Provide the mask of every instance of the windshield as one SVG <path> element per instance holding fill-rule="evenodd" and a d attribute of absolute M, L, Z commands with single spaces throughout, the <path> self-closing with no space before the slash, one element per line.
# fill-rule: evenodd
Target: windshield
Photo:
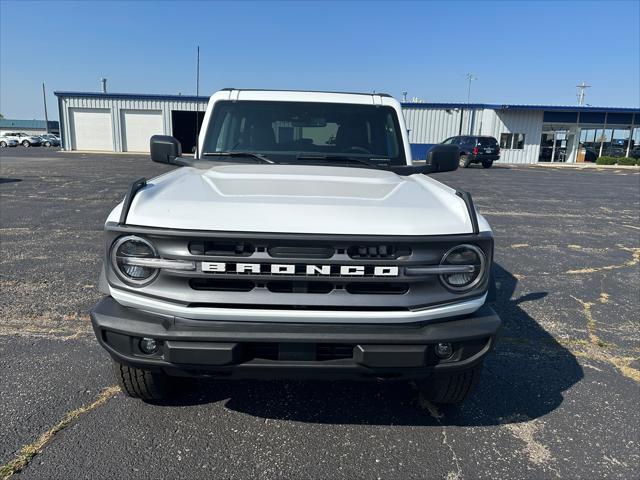
<path fill-rule="evenodd" d="M 247 152 L 260 153 L 281 163 L 307 163 L 323 157 L 328 159 L 334 156 L 355 158 L 394 165 L 406 165 L 397 115 L 393 108 L 384 106 L 303 102 L 257 101 L 222 101 L 217 103 L 204 142 L 203 155 L 219 152 Z"/>
<path fill-rule="evenodd" d="M 493 146 L 497 145 L 497 141 L 495 138 L 491 137 L 478 137 L 477 142 L 478 146 Z"/>

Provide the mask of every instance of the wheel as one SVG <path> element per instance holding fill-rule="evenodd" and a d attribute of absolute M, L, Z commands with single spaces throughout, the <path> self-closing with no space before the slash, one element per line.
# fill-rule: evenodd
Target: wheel
<path fill-rule="evenodd" d="M 469 157 L 466 155 L 461 155 L 459 161 L 459 166 L 463 168 L 468 168 L 471 162 L 470 161 Z"/>
<path fill-rule="evenodd" d="M 483 168 L 491 168 L 492 164 L 493 166 L 493 161 L 487 160 L 483 160 L 482 163 Z"/>
<path fill-rule="evenodd" d="M 175 392 L 175 388 L 177 380 L 164 373 L 141 369 L 114 362 L 114 371 L 116 379 L 123 392 L 130 397 L 146 400 L 160 400 L 170 398 Z"/>
<path fill-rule="evenodd" d="M 460 404 L 470 397 L 480 378 L 482 365 L 479 365 L 471 369 L 456 373 L 444 375 L 436 375 L 421 381 L 417 384 L 421 394 L 428 400 L 434 403 L 443 404 Z"/>
<path fill-rule="evenodd" d="M 7 147 L 7 143 L 4 141 L 0 141 L 0 148 L 4 148 Z"/>
<path fill-rule="evenodd" d="M 51 142 L 47 141 L 45 143 L 44 141 L 44 146 L 47 147 L 51 147 Z"/>
<path fill-rule="evenodd" d="M 27 140 L 25 140 L 22 142 L 22 146 L 25 147 L 30 147 L 30 142 Z"/>

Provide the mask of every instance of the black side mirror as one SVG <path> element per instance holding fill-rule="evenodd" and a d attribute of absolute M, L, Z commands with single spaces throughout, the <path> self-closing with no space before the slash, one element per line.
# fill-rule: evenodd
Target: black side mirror
<path fill-rule="evenodd" d="M 457 145 L 443 144 L 439 144 L 432 147 L 427 153 L 426 164 L 431 166 L 431 173 L 453 171 L 457 169 L 459 164 L 459 148 Z"/>
<path fill-rule="evenodd" d="M 159 163 L 168 164 L 175 163 L 175 159 L 180 157 L 182 154 L 182 150 L 180 142 L 176 139 L 174 137 L 162 135 L 153 135 L 150 140 L 150 152 L 152 161 Z"/>

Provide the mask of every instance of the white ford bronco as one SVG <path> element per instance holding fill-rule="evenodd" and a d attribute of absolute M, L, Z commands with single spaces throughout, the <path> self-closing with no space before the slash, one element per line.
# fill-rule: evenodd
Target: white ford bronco
<path fill-rule="evenodd" d="M 458 403 L 467 398 L 478 379 L 484 358 L 492 347 L 502 321 L 486 302 L 490 292 L 493 239 L 488 222 L 476 212 L 469 194 L 443 185 L 426 174 L 457 169 L 458 147 L 444 144 L 430 150 L 426 164 L 414 166 L 400 104 L 388 95 L 227 89 L 215 93 L 208 104 L 194 157 L 182 156 L 180 143 L 168 136 L 151 137 L 151 160 L 181 167 L 153 179 L 133 181 L 123 202 L 112 211 L 105 224 L 105 257 L 99 288 L 106 295 L 90 313 L 97 339 L 114 359 L 116 376 L 123 391 L 133 397 L 153 400 L 177 393 L 180 377 L 201 376 L 220 378 L 352 378 L 414 381 L 427 399 L 439 403 Z"/>

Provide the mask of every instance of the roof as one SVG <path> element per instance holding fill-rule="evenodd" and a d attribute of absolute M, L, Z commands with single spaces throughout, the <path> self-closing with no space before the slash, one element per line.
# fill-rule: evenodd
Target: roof
<path fill-rule="evenodd" d="M 464 109 L 482 109 L 505 110 L 529 110 L 552 111 L 575 112 L 617 112 L 640 113 L 640 108 L 618 107 L 579 106 L 545 105 L 507 104 L 461 103 L 408 103 L 402 103 L 402 108 L 433 109 L 453 109 L 457 108 Z"/>
<path fill-rule="evenodd" d="M 54 95 L 61 97 L 77 97 L 100 98 L 123 99 L 141 99 L 165 101 L 197 101 L 208 102 L 210 96 L 177 95 L 157 94 L 115 93 L 89 92 L 59 91 L 54 91 Z"/>
<path fill-rule="evenodd" d="M 6 119 L 2 118 L 4 119 L 0 119 L 0 128 L 7 129 L 46 129 L 46 124 L 44 120 L 30 120 L 10 119 Z M 50 129 L 53 128 L 59 128 L 59 122 L 50 120 L 48 123 Z"/>
<path fill-rule="evenodd" d="M 122 99 L 144 99 L 164 101 L 198 101 L 207 102 L 210 97 L 206 96 L 179 95 L 157 94 L 114 93 L 65 91 L 55 91 L 54 94 L 59 97 L 80 97 Z M 233 90 L 241 92 L 295 92 L 336 94 L 357 95 L 377 95 L 383 97 L 392 97 L 385 93 L 340 92 L 324 91 L 296 90 L 260 89 L 250 89 L 242 88 L 238 89 L 230 88 L 224 88 L 219 91 L 231 91 Z"/>

